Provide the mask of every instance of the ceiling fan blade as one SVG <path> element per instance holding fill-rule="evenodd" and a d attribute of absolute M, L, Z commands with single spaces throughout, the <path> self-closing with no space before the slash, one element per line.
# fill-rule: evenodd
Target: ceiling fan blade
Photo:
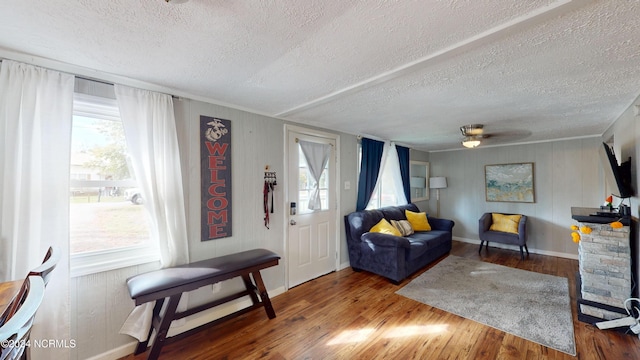
<path fill-rule="evenodd" d="M 503 131 L 492 132 L 484 135 L 483 143 L 488 145 L 492 144 L 511 143 L 511 142 L 520 141 L 525 139 L 531 135 L 531 131 L 519 130 L 505 130 Z"/>

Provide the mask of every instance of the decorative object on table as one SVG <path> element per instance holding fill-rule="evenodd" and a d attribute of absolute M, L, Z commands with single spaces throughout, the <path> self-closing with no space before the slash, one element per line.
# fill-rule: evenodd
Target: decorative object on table
<path fill-rule="evenodd" d="M 569 287 L 567 278 L 527 271 L 450 255 L 400 289 L 396 293 L 422 303 L 486 325 L 570 355 L 576 356 L 575 340 L 569 293 Z M 549 353 L 549 357 L 558 357 Z"/>
<path fill-rule="evenodd" d="M 612 211 L 613 209 L 612 200 L 612 195 L 609 195 L 605 200 L 605 205 L 603 206 L 607 207 L 609 211 Z"/>
<path fill-rule="evenodd" d="M 227 237 L 232 236 L 232 206 L 231 202 L 232 188 L 231 134 L 231 121 L 202 115 L 200 121 L 201 145 L 200 144 L 201 160 L 201 241 Z"/>
<path fill-rule="evenodd" d="M 436 194 L 437 208 L 436 217 L 440 216 L 439 211 L 440 213 L 440 189 L 447 188 L 447 182 L 446 177 L 431 177 L 429 180 L 429 188 L 432 189 L 436 189 Z"/>
<path fill-rule="evenodd" d="M 268 164 L 265 168 L 264 177 L 263 195 L 264 219 L 264 224 L 267 229 L 269 229 L 269 213 L 274 213 L 274 204 L 273 193 L 277 184 L 276 172 L 268 172 L 269 168 Z M 269 204 L 269 194 L 271 195 L 270 207 Z"/>
<path fill-rule="evenodd" d="M 513 163 L 511 164 L 505 164 L 485 165 L 485 179 L 486 201 L 491 202 L 518 202 L 535 203 L 534 188 L 534 163 Z"/>

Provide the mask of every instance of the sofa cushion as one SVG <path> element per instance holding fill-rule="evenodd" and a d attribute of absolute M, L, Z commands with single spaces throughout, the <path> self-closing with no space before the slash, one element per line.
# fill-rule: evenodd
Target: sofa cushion
<path fill-rule="evenodd" d="M 397 236 L 402 236 L 401 232 L 385 219 L 383 218 L 375 225 L 369 230 L 370 232 L 383 233 L 392 235 Z"/>
<path fill-rule="evenodd" d="M 407 219 L 410 223 L 415 232 L 422 231 L 431 231 L 431 227 L 429 223 L 425 212 L 416 212 L 405 210 L 405 214 Z"/>
<path fill-rule="evenodd" d="M 492 223 L 489 230 L 496 231 L 506 232 L 516 234 L 518 234 L 518 227 L 521 215 L 507 215 L 496 213 L 492 213 Z"/>
<path fill-rule="evenodd" d="M 485 232 L 485 236 L 484 237 L 488 240 L 485 240 L 489 242 L 491 241 L 500 243 L 504 244 L 517 245 L 522 245 L 522 241 L 517 234 L 507 232 L 497 231 L 492 231 L 490 230 Z"/>
<path fill-rule="evenodd" d="M 391 220 L 391 224 L 401 233 L 401 236 L 407 236 L 411 235 L 415 232 L 414 231 L 411 225 L 408 220 Z"/>
<path fill-rule="evenodd" d="M 405 238 L 409 241 L 410 245 L 409 259 L 412 260 L 417 258 L 421 256 L 426 252 L 444 243 L 449 241 L 450 233 L 446 231 L 434 230 L 427 232 L 417 232 L 410 236 Z"/>

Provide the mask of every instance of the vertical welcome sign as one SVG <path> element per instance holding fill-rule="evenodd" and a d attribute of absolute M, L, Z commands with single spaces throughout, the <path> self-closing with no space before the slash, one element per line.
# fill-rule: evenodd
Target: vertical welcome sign
<path fill-rule="evenodd" d="M 231 197 L 232 193 L 231 164 L 231 122 L 227 120 L 204 116 L 200 116 L 201 158 L 201 192 L 202 196 L 201 207 L 201 241 L 227 237 L 232 236 L 232 208 Z"/>

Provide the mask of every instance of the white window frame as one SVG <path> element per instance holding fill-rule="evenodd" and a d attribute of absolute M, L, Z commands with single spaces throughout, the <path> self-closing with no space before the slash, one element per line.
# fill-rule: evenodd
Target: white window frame
<path fill-rule="evenodd" d="M 147 244 L 141 245 L 74 254 L 70 254 L 70 277 L 76 277 L 148 263 L 161 260 L 158 244 L 151 239 Z M 116 99 L 112 99 L 82 94 L 74 93 L 74 116 L 84 116 L 116 121 L 121 121 Z M 133 187 L 138 186 L 134 180 L 109 181 L 99 180 L 78 180 L 70 179 L 70 187 L 100 187 L 116 185 L 123 187 Z"/>

